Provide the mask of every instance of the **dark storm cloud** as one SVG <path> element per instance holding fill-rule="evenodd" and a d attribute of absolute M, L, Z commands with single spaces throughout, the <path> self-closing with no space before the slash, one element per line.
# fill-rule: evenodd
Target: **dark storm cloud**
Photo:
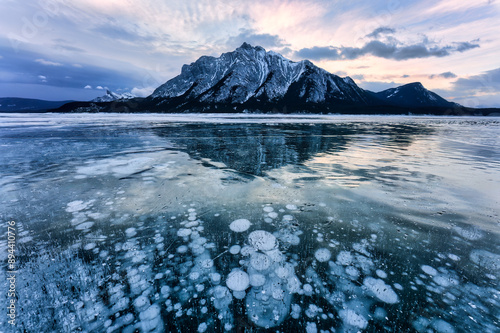
<path fill-rule="evenodd" d="M 461 93 L 471 92 L 494 93 L 498 93 L 500 90 L 500 68 L 497 68 L 478 75 L 471 76 L 467 78 L 460 78 L 453 83 L 453 90 L 463 92 Z"/>
<path fill-rule="evenodd" d="M 394 43 L 386 43 L 378 40 L 374 40 L 367 43 L 362 47 L 333 47 L 335 46 L 305 48 L 295 52 L 297 57 L 313 60 L 352 60 L 357 59 L 366 55 L 370 55 L 387 59 L 393 59 L 399 61 L 418 58 L 439 57 L 444 57 L 456 52 L 463 52 L 467 50 L 479 47 L 479 45 L 467 42 L 454 43 L 454 46 L 445 46 L 441 47 L 435 46 L 429 46 L 425 41 L 421 43 L 410 45 L 401 45 Z"/>
<path fill-rule="evenodd" d="M 134 86 L 141 82 L 142 77 L 130 73 L 126 74 L 110 69 L 90 65 L 76 66 L 72 63 L 68 63 L 58 60 L 50 59 L 45 55 L 29 51 L 17 52 L 11 48 L 7 47 L 0 47 L 0 53 L 4 58 L 0 63 L 0 82 L 6 83 L 41 84 L 57 87 L 70 88 L 82 88 L 89 84 L 93 86 L 101 85 L 116 89 L 120 87 Z"/>
<path fill-rule="evenodd" d="M 438 78 L 439 77 L 449 79 L 456 78 L 457 76 L 457 75 L 453 73 L 448 71 L 449 72 L 445 72 L 438 74 L 434 74 L 429 76 L 430 79 Z"/>
<path fill-rule="evenodd" d="M 366 37 L 373 38 L 377 39 L 380 35 L 385 34 L 391 34 L 396 32 L 396 30 L 392 28 L 388 27 L 380 27 L 376 29 L 373 32 L 367 35 L 366 36 Z"/>

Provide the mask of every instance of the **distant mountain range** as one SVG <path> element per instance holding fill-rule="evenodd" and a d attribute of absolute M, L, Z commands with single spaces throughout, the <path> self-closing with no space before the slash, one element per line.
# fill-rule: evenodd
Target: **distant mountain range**
<path fill-rule="evenodd" d="M 121 95 L 107 91 L 106 95 L 89 102 L 74 102 L 66 104 L 52 111 L 59 112 L 154 112 L 177 113 L 197 112 L 216 113 L 228 112 L 331 113 L 376 114 L 447 114 L 451 115 L 474 114 L 487 114 L 500 111 L 496 109 L 472 109 L 448 101 L 423 87 L 421 83 L 412 83 L 375 93 L 358 87 L 350 77 L 343 78 L 325 71 L 307 60 L 296 62 L 287 59 L 278 53 L 245 43 L 234 51 L 225 53 L 218 57 L 203 56 L 193 63 L 183 66 L 180 74 L 160 86 L 147 98 L 138 98 L 128 94 Z"/>
<path fill-rule="evenodd" d="M 14 98 L 8 97 L 6 98 L 0 98 L 0 112 L 18 112 L 20 113 L 45 112 L 48 110 L 58 108 L 65 104 L 69 103 L 74 101 L 50 101 L 34 99 L 18 98 Z"/>

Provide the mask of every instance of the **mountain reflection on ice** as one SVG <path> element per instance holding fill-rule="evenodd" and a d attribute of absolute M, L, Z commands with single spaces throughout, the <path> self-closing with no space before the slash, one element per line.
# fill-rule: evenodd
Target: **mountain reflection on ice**
<path fill-rule="evenodd" d="M 187 117 L 136 115 L 133 121 L 118 115 L 37 115 L 40 120 L 11 115 L 0 129 L 0 213 L 3 220 L 17 221 L 18 272 L 17 277 L 18 307 L 16 330 L 48 332 L 293 332 L 497 332 L 500 318 L 500 243 L 498 238 L 500 185 L 499 121 L 491 118 L 448 118 L 297 116 L 287 118 L 247 116 Z M 0 236 L 0 254 L 5 264 L 7 237 Z M 0 317 L 0 331 L 10 330 L 6 316 Z M 0 285 L 0 294 L 7 295 L 7 284 Z M 4 263 L 0 275 L 5 281 L 7 269 Z"/>

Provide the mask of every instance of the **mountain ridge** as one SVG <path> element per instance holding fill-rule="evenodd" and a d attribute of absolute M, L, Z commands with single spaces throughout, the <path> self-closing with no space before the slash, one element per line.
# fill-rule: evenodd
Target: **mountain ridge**
<path fill-rule="evenodd" d="M 261 47 L 244 43 L 233 51 L 224 53 L 218 57 L 203 56 L 190 64 L 183 65 L 180 74 L 156 88 L 150 96 L 143 98 L 117 99 L 111 102 L 99 101 L 71 103 L 58 108 L 53 112 L 149 112 L 182 113 L 196 112 L 207 113 L 253 112 L 296 113 L 408 114 L 432 114 L 445 115 L 488 114 L 499 109 L 477 109 L 469 108 L 453 103 L 426 89 L 418 82 L 412 83 L 375 93 L 361 88 L 349 77 L 340 77 L 316 66 L 308 60 L 292 61 L 273 51 L 267 51 Z"/>

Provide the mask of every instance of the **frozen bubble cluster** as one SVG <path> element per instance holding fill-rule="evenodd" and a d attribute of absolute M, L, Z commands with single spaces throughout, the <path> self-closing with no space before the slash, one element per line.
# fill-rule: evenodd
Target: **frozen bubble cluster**
<path fill-rule="evenodd" d="M 54 261 L 46 254 L 31 262 L 44 276 L 29 276 L 28 271 L 23 271 L 19 299 L 47 299 L 43 305 L 23 304 L 25 308 L 49 318 L 54 317 L 58 323 L 56 331 L 151 332 L 223 332 L 265 330 L 308 332 L 374 332 L 395 331 L 428 332 L 459 332 L 460 328 L 448 310 L 461 315 L 469 331 L 497 332 L 493 320 L 480 322 L 480 318 L 500 318 L 500 294 L 497 287 L 499 272 L 499 258 L 494 249 L 475 249 L 440 253 L 425 251 L 426 256 L 399 266 L 385 258 L 398 255 L 403 247 L 387 256 L 381 256 L 389 241 L 398 241 L 375 228 L 365 228 L 359 219 L 348 223 L 326 214 L 310 223 L 303 207 L 298 204 L 261 205 L 256 216 L 236 219 L 224 211 L 209 214 L 192 204 L 164 215 L 143 217 L 128 215 L 99 214 L 99 202 L 90 200 L 75 200 L 62 207 L 70 220 L 68 226 L 80 234 L 78 242 L 72 245 L 66 256 Z M 480 283 L 471 275 L 466 280 L 455 267 L 465 261 L 464 267 L 480 269 L 486 282 Z M 419 304 L 425 311 L 416 311 L 407 316 L 401 325 L 400 310 L 410 304 Z M 113 224 L 112 233 L 105 235 L 100 228 L 104 216 L 108 216 Z M 33 327 L 39 324 L 33 316 L 24 324 Z M 47 320 L 40 323 L 45 327 L 55 325 Z M 45 304 L 60 304 L 52 311 Z M 393 326 L 399 320 L 400 327 Z"/>

